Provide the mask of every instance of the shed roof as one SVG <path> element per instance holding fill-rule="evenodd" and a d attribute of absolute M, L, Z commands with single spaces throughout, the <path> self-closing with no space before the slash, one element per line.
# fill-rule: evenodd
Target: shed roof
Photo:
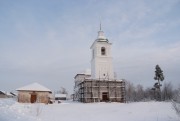
<path fill-rule="evenodd" d="M 13 96 L 10 92 L 6 92 L 6 95 L 9 96 Z"/>
<path fill-rule="evenodd" d="M 16 89 L 18 91 L 40 91 L 51 92 L 51 90 L 43 86 L 38 83 L 34 83 L 29 85 Z"/>
<path fill-rule="evenodd" d="M 66 97 L 68 95 L 64 94 L 55 94 L 55 97 Z"/>
<path fill-rule="evenodd" d="M 6 95 L 7 94 L 3 91 L 0 91 L 0 94 Z"/>

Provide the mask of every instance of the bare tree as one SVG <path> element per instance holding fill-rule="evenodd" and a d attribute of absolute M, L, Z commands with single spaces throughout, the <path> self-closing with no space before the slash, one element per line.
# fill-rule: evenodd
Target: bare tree
<path fill-rule="evenodd" d="M 178 90 L 175 91 L 175 92 L 176 95 L 174 95 L 174 99 L 172 101 L 172 105 L 177 115 L 180 117 L 180 86 L 179 86 Z"/>
<path fill-rule="evenodd" d="M 154 100 L 155 98 L 155 90 L 151 88 L 146 88 L 144 92 L 144 100 Z"/>
<path fill-rule="evenodd" d="M 180 86 L 179 84 L 179 88 L 173 91 L 173 100 L 178 103 L 180 103 Z"/>
<path fill-rule="evenodd" d="M 144 98 L 144 93 L 143 86 L 139 84 L 138 84 L 136 88 L 136 100 L 138 101 L 142 101 Z"/>
<path fill-rule="evenodd" d="M 168 83 L 164 83 L 164 85 L 162 91 L 162 100 L 165 100 L 163 101 L 168 100 L 172 100 L 174 92 L 173 93 L 173 88 L 171 83 L 170 82 Z"/>
<path fill-rule="evenodd" d="M 58 93 L 63 94 L 68 94 L 68 92 L 64 87 L 60 87 L 60 91 L 59 89 Z"/>
<path fill-rule="evenodd" d="M 133 84 L 134 83 L 132 83 L 128 81 L 126 81 L 126 89 L 125 87 L 126 91 L 126 101 L 128 102 L 132 102 L 136 101 L 134 100 L 136 96 L 135 92 L 135 88 Z"/>

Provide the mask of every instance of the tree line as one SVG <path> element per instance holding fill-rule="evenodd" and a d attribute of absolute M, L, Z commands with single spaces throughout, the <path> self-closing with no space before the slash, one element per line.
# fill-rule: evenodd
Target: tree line
<path fill-rule="evenodd" d="M 154 80 L 157 81 L 154 85 L 152 85 L 148 88 L 144 89 L 144 87 L 140 84 L 134 86 L 134 84 L 128 81 L 124 80 L 126 83 L 126 101 L 129 102 L 147 101 L 150 100 L 162 101 L 179 100 L 180 88 L 180 84 L 178 89 L 173 89 L 171 82 L 165 83 L 162 85 L 161 83 L 165 78 L 163 74 L 163 72 L 159 65 L 156 65 L 155 68 L 155 73 Z"/>
<path fill-rule="evenodd" d="M 172 82 L 166 83 L 164 83 L 164 85 L 162 87 L 160 94 L 159 93 L 157 90 L 155 90 L 151 87 L 144 88 L 141 84 L 135 85 L 132 83 L 128 81 L 124 81 L 126 82 L 126 88 L 125 86 L 126 92 L 126 101 L 129 102 L 134 102 L 147 101 L 154 100 L 159 101 L 159 94 L 161 97 L 161 101 L 167 101 L 176 100 L 178 96 L 178 92 L 180 92 L 180 87 L 179 85 L 179 89 L 173 89 L 173 87 L 171 83 Z"/>
<path fill-rule="evenodd" d="M 152 86 L 148 88 L 144 89 L 144 87 L 143 86 L 139 84 L 136 86 L 134 86 L 134 84 L 128 81 L 124 80 L 126 84 L 126 88 L 125 86 L 126 92 L 126 102 L 133 102 L 148 101 L 152 100 L 161 101 L 171 101 L 172 105 L 173 108 L 179 117 L 180 117 L 180 84 L 179 87 L 176 89 L 174 89 L 171 83 L 172 82 L 164 83 L 162 86 L 162 81 L 165 79 L 163 73 L 163 72 L 159 65 L 156 65 L 155 68 L 155 73 L 154 80 L 158 81 Z"/>

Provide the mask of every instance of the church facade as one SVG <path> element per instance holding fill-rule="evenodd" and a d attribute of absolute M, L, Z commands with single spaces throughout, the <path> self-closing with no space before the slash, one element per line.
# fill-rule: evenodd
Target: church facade
<path fill-rule="evenodd" d="M 111 45 L 112 45 L 104 35 L 104 33 L 101 29 L 101 27 L 100 26 L 100 31 L 98 32 L 98 36 L 91 46 L 92 57 L 91 62 L 91 73 L 83 72 L 85 73 L 78 74 L 75 76 L 74 99 L 74 100 L 86 103 L 95 102 L 103 102 L 101 101 L 108 102 L 125 102 L 125 82 L 122 80 L 118 80 L 116 79 L 114 74 L 112 60 L 111 49 Z"/>

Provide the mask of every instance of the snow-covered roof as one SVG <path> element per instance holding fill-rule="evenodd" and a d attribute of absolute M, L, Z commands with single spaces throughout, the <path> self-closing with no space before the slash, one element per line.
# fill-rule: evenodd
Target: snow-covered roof
<path fill-rule="evenodd" d="M 13 96 L 10 92 L 6 92 L 6 95 L 9 96 Z"/>
<path fill-rule="evenodd" d="M 99 42 L 98 43 L 100 42 L 112 44 L 110 43 L 109 42 L 107 38 L 106 38 L 103 31 L 101 30 L 99 31 L 98 32 L 98 37 L 97 38 L 93 43 L 90 48 L 92 49 L 92 48 L 95 44 L 95 43 Z"/>
<path fill-rule="evenodd" d="M 18 91 L 42 91 L 51 92 L 51 90 L 43 86 L 38 83 L 34 83 L 29 85 L 16 89 Z"/>
<path fill-rule="evenodd" d="M 19 95 L 15 92 L 10 92 L 11 95 L 15 96 Z"/>
<path fill-rule="evenodd" d="M 55 94 L 55 97 L 66 97 L 68 95 L 64 94 Z"/>
<path fill-rule="evenodd" d="M 5 91 L 0 91 L 0 94 L 2 94 L 6 95 Z"/>
<path fill-rule="evenodd" d="M 87 69 L 89 68 L 86 69 L 80 73 L 79 74 L 91 75 L 91 69 Z"/>
<path fill-rule="evenodd" d="M 84 71 L 85 75 L 91 75 L 91 69 L 87 69 Z"/>
<path fill-rule="evenodd" d="M 1 91 L 0 92 L 0 93 L 5 95 L 8 96 L 16 96 L 10 93 L 12 92 Z"/>

